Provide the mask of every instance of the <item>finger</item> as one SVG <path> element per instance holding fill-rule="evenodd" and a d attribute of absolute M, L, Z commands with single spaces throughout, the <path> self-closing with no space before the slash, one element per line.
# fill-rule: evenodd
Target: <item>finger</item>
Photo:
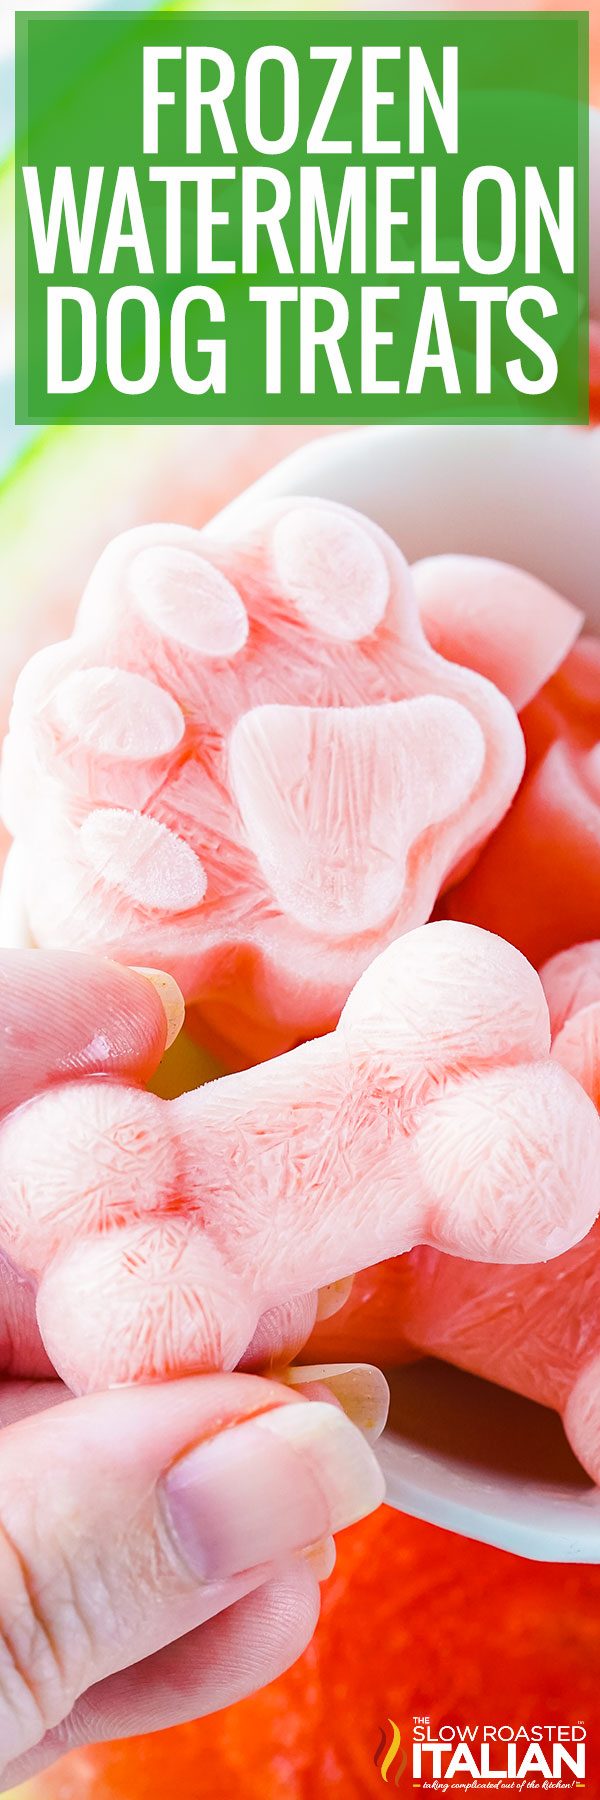
<path fill-rule="evenodd" d="M 174 980 L 157 971 L 138 972 L 75 953 L 13 950 L 0 950 L 0 1111 L 10 1111 L 53 1082 L 97 1072 L 143 1081 L 154 1071 L 181 1024 L 184 1003 Z M 0 1254 L 0 1372 L 25 1377 L 46 1377 L 54 1372 L 41 1340 L 36 1314 L 34 1285 L 14 1268 L 10 1259 Z"/>
<path fill-rule="evenodd" d="M 294 1400 L 281 1386 L 245 1375 L 118 1391 L 64 1404 L 8 1428 L 0 1438 L 0 1739 L 5 1766 L 29 1750 L 69 1715 L 78 1697 L 91 1686 L 202 1624 L 267 1576 L 291 1555 L 372 1510 L 383 1498 L 383 1478 L 367 1444 L 337 1408 Z"/>
<path fill-rule="evenodd" d="M 319 1613 L 319 1585 L 309 1565 L 299 1560 L 200 1628 L 130 1669 L 113 1676 L 83 1694 L 64 1723 L 46 1735 L 41 1745 L 5 1770 L 4 1783 L 7 1787 L 22 1782 L 76 1746 L 156 1731 L 187 1723 L 242 1700 L 285 1672 L 301 1655 L 313 1636 Z"/>
<path fill-rule="evenodd" d="M 377 1440 L 385 1427 L 389 1406 L 389 1390 L 387 1381 L 379 1368 L 368 1363 L 355 1361 L 351 1362 L 324 1362 L 307 1365 L 293 1365 L 279 1371 L 275 1378 L 293 1389 L 308 1400 L 338 1405 L 349 1419 L 372 1444 Z M 61 1404 L 72 1397 L 61 1381 L 55 1380 L 7 1380 L 0 1387 L 0 1430 L 36 1413 Z"/>
<path fill-rule="evenodd" d="M 388 1415 L 390 1395 L 387 1380 L 379 1368 L 371 1364 L 354 1362 L 324 1362 L 319 1364 L 295 1365 L 289 1368 L 281 1378 L 298 1393 L 310 1400 L 333 1400 L 371 1443 L 376 1442 L 383 1432 Z"/>
<path fill-rule="evenodd" d="M 37 1413 L 62 1404 L 71 1397 L 69 1392 L 61 1382 L 55 1379 L 28 1379 L 6 1380 L 0 1386 L 0 1431 Z"/>
<path fill-rule="evenodd" d="M 146 975 L 78 952 L 4 950 L 0 952 L 0 1070 L 2 1111 L 10 1111 L 50 1084 L 98 1072 L 144 1081 L 155 1069 L 184 1016 L 180 992 L 171 978 L 150 970 Z"/>

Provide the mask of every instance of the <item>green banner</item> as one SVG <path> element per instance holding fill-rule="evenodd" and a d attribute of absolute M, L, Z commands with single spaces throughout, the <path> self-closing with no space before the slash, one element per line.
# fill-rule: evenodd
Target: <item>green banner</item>
<path fill-rule="evenodd" d="M 17 422 L 214 422 L 577 421 L 587 420 L 588 148 L 587 14 L 339 13 L 17 14 Z"/>

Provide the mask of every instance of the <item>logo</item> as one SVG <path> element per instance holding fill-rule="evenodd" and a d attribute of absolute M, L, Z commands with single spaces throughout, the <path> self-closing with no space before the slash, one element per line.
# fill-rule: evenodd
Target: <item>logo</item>
<path fill-rule="evenodd" d="M 412 1733 L 404 1731 L 407 1748 L 402 1745 L 402 1729 L 391 1715 L 380 1729 L 380 1737 L 372 1760 L 382 1781 L 398 1787 L 408 1765 L 414 1788 L 451 1794 L 453 1789 L 481 1794 L 482 1789 L 514 1793 L 535 1790 L 583 1790 L 586 1782 L 586 1727 L 582 1720 L 566 1724 L 480 1724 L 444 1722 L 434 1724 L 427 1715 L 412 1717 Z"/>
<path fill-rule="evenodd" d="M 381 1736 L 379 1744 L 373 1760 L 375 1765 L 379 1770 L 382 1780 L 387 1783 L 390 1770 L 400 1752 L 395 1775 L 394 1786 L 398 1786 L 400 1779 L 407 1765 L 407 1753 L 405 1749 L 400 1750 L 401 1742 L 401 1732 L 396 1722 L 388 1717 L 388 1724 L 391 1729 L 391 1738 L 382 1761 L 379 1762 L 388 1739 L 388 1732 L 386 1727 L 380 1727 Z"/>

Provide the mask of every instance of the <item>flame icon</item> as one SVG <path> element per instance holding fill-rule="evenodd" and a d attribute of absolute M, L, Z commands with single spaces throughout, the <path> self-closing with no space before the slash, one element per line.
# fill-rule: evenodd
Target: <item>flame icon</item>
<path fill-rule="evenodd" d="M 391 1728 L 392 1735 L 387 1750 L 380 1767 L 380 1774 L 383 1781 L 387 1784 L 389 1770 L 396 1757 L 401 1745 L 401 1732 L 396 1722 L 388 1717 L 388 1724 Z M 387 1741 L 388 1733 L 386 1727 L 380 1727 L 381 1737 L 374 1759 L 375 1768 L 379 1766 L 379 1761 Z M 395 1776 L 394 1785 L 397 1787 L 407 1764 L 407 1754 L 404 1748 L 401 1752 Z"/>

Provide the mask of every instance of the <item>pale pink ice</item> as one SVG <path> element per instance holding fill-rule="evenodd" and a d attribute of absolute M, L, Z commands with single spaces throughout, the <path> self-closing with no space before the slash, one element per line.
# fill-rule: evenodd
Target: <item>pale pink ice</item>
<path fill-rule="evenodd" d="M 481 853 L 471 872 L 443 898 L 443 909 L 452 916 L 476 922 L 511 939 L 537 966 L 554 954 L 597 935 L 600 918 L 600 641 L 584 635 L 521 716 L 527 744 L 527 772 L 512 807 Z"/>
<path fill-rule="evenodd" d="M 421 1242 L 461 1257 L 529 1262 L 561 1254 L 590 1229 L 599 1205 L 600 1123 L 591 1099 L 551 1056 L 548 1009 L 538 976 L 513 947 L 474 928 L 444 921 L 418 929 L 386 949 L 359 980 L 332 1035 L 171 1101 L 105 1078 L 58 1086 L 9 1116 L 0 1127 L 0 1243 L 15 1265 L 39 1283 L 37 1311 L 43 1342 L 54 1366 L 75 1390 L 237 1365 L 266 1312 Z"/>
<path fill-rule="evenodd" d="M 254 1061 L 333 1026 L 353 984 L 380 948 L 428 918 L 441 889 L 475 853 L 506 812 L 523 772 L 525 747 L 509 700 L 482 676 L 436 655 L 424 636 L 410 572 L 394 543 L 369 520 L 331 502 L 297 498 L 257 505 L 227 533 L 156 525 L 117 538 L 100 560 L 84 596 L 73 639 L 34 657 L 18 682 L 3 762 L 4 818 L 18 842 L 29 922 L 36 943 L 100 950 L 125 962 L 159 965 L 175 976 L 192 1007 L 189 1023 L 210 1046 L 238 1063 Z M 528 683 L 542 679 L 578 628 L 579 614 L 554 595 L 549 607 L 549 651 L 535 652 L 538 597 L 528 629 Z M 499 582 L 510 598 L 517 577 L 508 569 Z M 537 596 L 538 583 L 520 576 L 521 587 Z"/>
<path fill-rule="evenodd" d="M 525 571 L 489 558 L 461 555 L 438 555 L 413 564 L 412 573 L 422 624 L 433 647 L 443 656 L 482 673 L 507 695 L 519 713 L 556 671 L 574 645 L 583 622 L 583 614 L 568 600 Z"/>
<path fill-rule="evenodd" d="M 579 1243 L 558 1259 L 535 1267 L 493 1266 L 441 1255 L 431 1247 L 418 1248 L 391 1267 L 356 1282 L 350 1307 L 322 1330 L 314 1354 L 343 1354 L 351 1344 L 353 1354 L 375 1356 L 379 1346 L 389 1365 L 414 1350 L 439 1357 L 560 1411 L 573 1449 L 594 1481 L 600 1485 L 600 1222 Z M 553 1030 L 552 1060 L 575 1076 L 600 1108 L 600 940 L 579 944 L 552 959 L 541 971 Z M 540 1153 L 539 1174 L 543 1181 L 545 1154 L 553 1154 L 550 1145 Z"/>

